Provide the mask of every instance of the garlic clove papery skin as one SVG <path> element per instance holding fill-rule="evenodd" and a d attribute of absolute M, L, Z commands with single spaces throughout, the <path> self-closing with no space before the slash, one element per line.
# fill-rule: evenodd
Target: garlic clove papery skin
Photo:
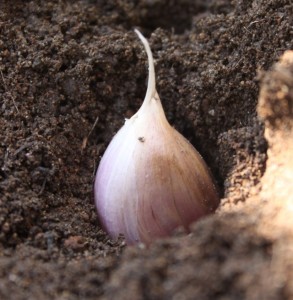
<path fill-rule="evenodd" d="M 128 244 L 140 242 L 148 244 L 158 238 L 168 236 L 178 227 L 182 226 L 188 231 L 190 224 L 215 210 L 219 203 L 218 195 L 209 171 L 201 156 L 189 142 L 168 123 L 155 87 L 155 76 L 152 55 L 148 43 L 141 34 L 136 31 L 143 42 L 148 55 L 149 65 L 149 77 L 147 93 L 143 104 L 136 114 L 126 122 L 111 141 L 102 158 L 96 175 L 95 186 L 95 201 L 100 221 L 104 229 L 112 238 L 116 238 L 123 233 Z"/>

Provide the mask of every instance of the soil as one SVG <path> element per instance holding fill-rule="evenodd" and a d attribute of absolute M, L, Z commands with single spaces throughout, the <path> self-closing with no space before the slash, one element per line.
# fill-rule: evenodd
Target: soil
<path fill-rule="evenodd" d="M 292 0 L 186 0 L 182 1 L 150 0 L 16 1 L 1 0 L 0 5 L 0 282 L 0 299 L 250 299 L 293 299 L 293 103 L 293 53 L 285 51 L 293 48 L 292 16 L 293 10 Z M 217 182 L 222 200 L 216 213 L 195 223 L 189 236 L 179 229 L 172 237 L 157 241 L 151 245 L 126 246 L 123 238 L 113 242 L 100 228 L 93 201 L 93 180 L 99 160 L 114 134 L 139 107 L 146 91 L 147 67 L 146 55 L 134 31 L 138 27 L 149 40 L 156 63 L 157 88 L 170 123 L 192 142 L 206 160 Z"/>

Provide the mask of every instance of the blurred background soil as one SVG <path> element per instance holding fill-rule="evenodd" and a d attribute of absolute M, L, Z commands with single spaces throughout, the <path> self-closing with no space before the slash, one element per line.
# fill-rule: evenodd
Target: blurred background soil
<path fill-rule="evenodd" d="M 276 63 L 286 50 L 292 49 L 293 29 L 292 25 L 293 5 L 291 0 L 184 0 L 180 1 L 156 0 L 11 1 L 0 0 L 0 279 L 0 299 L 230 299 L 293 299 L 293 54 L 288 52 Z M 157 87 L 169 120 L 201 153 L 210 167 L 219 187 L 222 201 L 217 213 L 193 225 L 191 234 L 186 236 L 180 229 L 170 238 L 158 241 L 146 249 L 143 245 L 128 248 L 122 239 L 113 242 L 100 228 L 93 203 L 93 179 L 99 160 L 115 132 L 122 126 L 125 117 L 130 117 L 139 107 L 145 95 L 147 75 L 146 55 L 140 42 L 133 31 L 134 27 L 140 29 L 149 40 L 156 61 Z"/>

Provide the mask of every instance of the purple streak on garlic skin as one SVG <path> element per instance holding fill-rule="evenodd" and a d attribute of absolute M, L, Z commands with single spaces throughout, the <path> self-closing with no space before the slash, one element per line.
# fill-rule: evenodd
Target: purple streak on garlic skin
<path fill-rule="evenodd" d="M 95 199 L 99 217 L 104 229 L 113 237 L 117 237 L 122 232 L 129 240 L 134 241 L 139 240 L 139 238 L 136 224 L 137 224 L 136 210 L 137 196 L 133 158 L 136 141 L 133 137 L 133 128 L 126 123 L 115 136 L 108 147 L 100 163 L 95 184 Z"/>
<path fill-rule="evenodd" d="M 170 126 L 165 116 L 155 85 L 155 74 L 152 54 L 147 41 L 140 33 L 136 31 L 143 43 L 148 54 L 149 70 L 148 86 L 146 96 L 142 106 L 132 118 L 126 121 L 124 125 L 115 136 L 109 145 L 101 161 L 97 172 L 95 184 L 95 200 L 98 213 L 102 225 L 112 238 L 116 238 L 120 234 L 124 235 L 128 244 L 132 244 L 138 242 L 151 243 L 154 239 L 170 235 L 178 226 L 182 226 L 188 231 L 190 224 L 203 216 L 213 212 L 219 204 L 219 199 L 208 169 L 199 154 L 183 136 Z"/>

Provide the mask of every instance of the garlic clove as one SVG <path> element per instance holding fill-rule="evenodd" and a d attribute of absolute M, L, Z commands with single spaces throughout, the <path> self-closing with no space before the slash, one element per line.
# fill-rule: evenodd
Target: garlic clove
<path fill-rule="evenodd" d="M 147 92 L 143 104 L 136 114 L 128 120 L 111 141 L 102 158 L 96 175 L 95 186 L 95 201 L 101 224 L 111 237 L 116 238 L 120 234 L 124 235 L 128 244 L 132 244 L 138 242 L 151 243 L 154 239 L 170 235 L 179 226 L 183 226 L 187 231 L 191 223 L 212 212 L 217 208 L 219 201 L 217 193 L 208 169 L 200 155 L 190 143 L 168 123 L 155 86 L 155 74 L 152 54 L 147 40 L 136 30 L 145 47 L 148 56 L 149 68 L 149 75 Z"/>

